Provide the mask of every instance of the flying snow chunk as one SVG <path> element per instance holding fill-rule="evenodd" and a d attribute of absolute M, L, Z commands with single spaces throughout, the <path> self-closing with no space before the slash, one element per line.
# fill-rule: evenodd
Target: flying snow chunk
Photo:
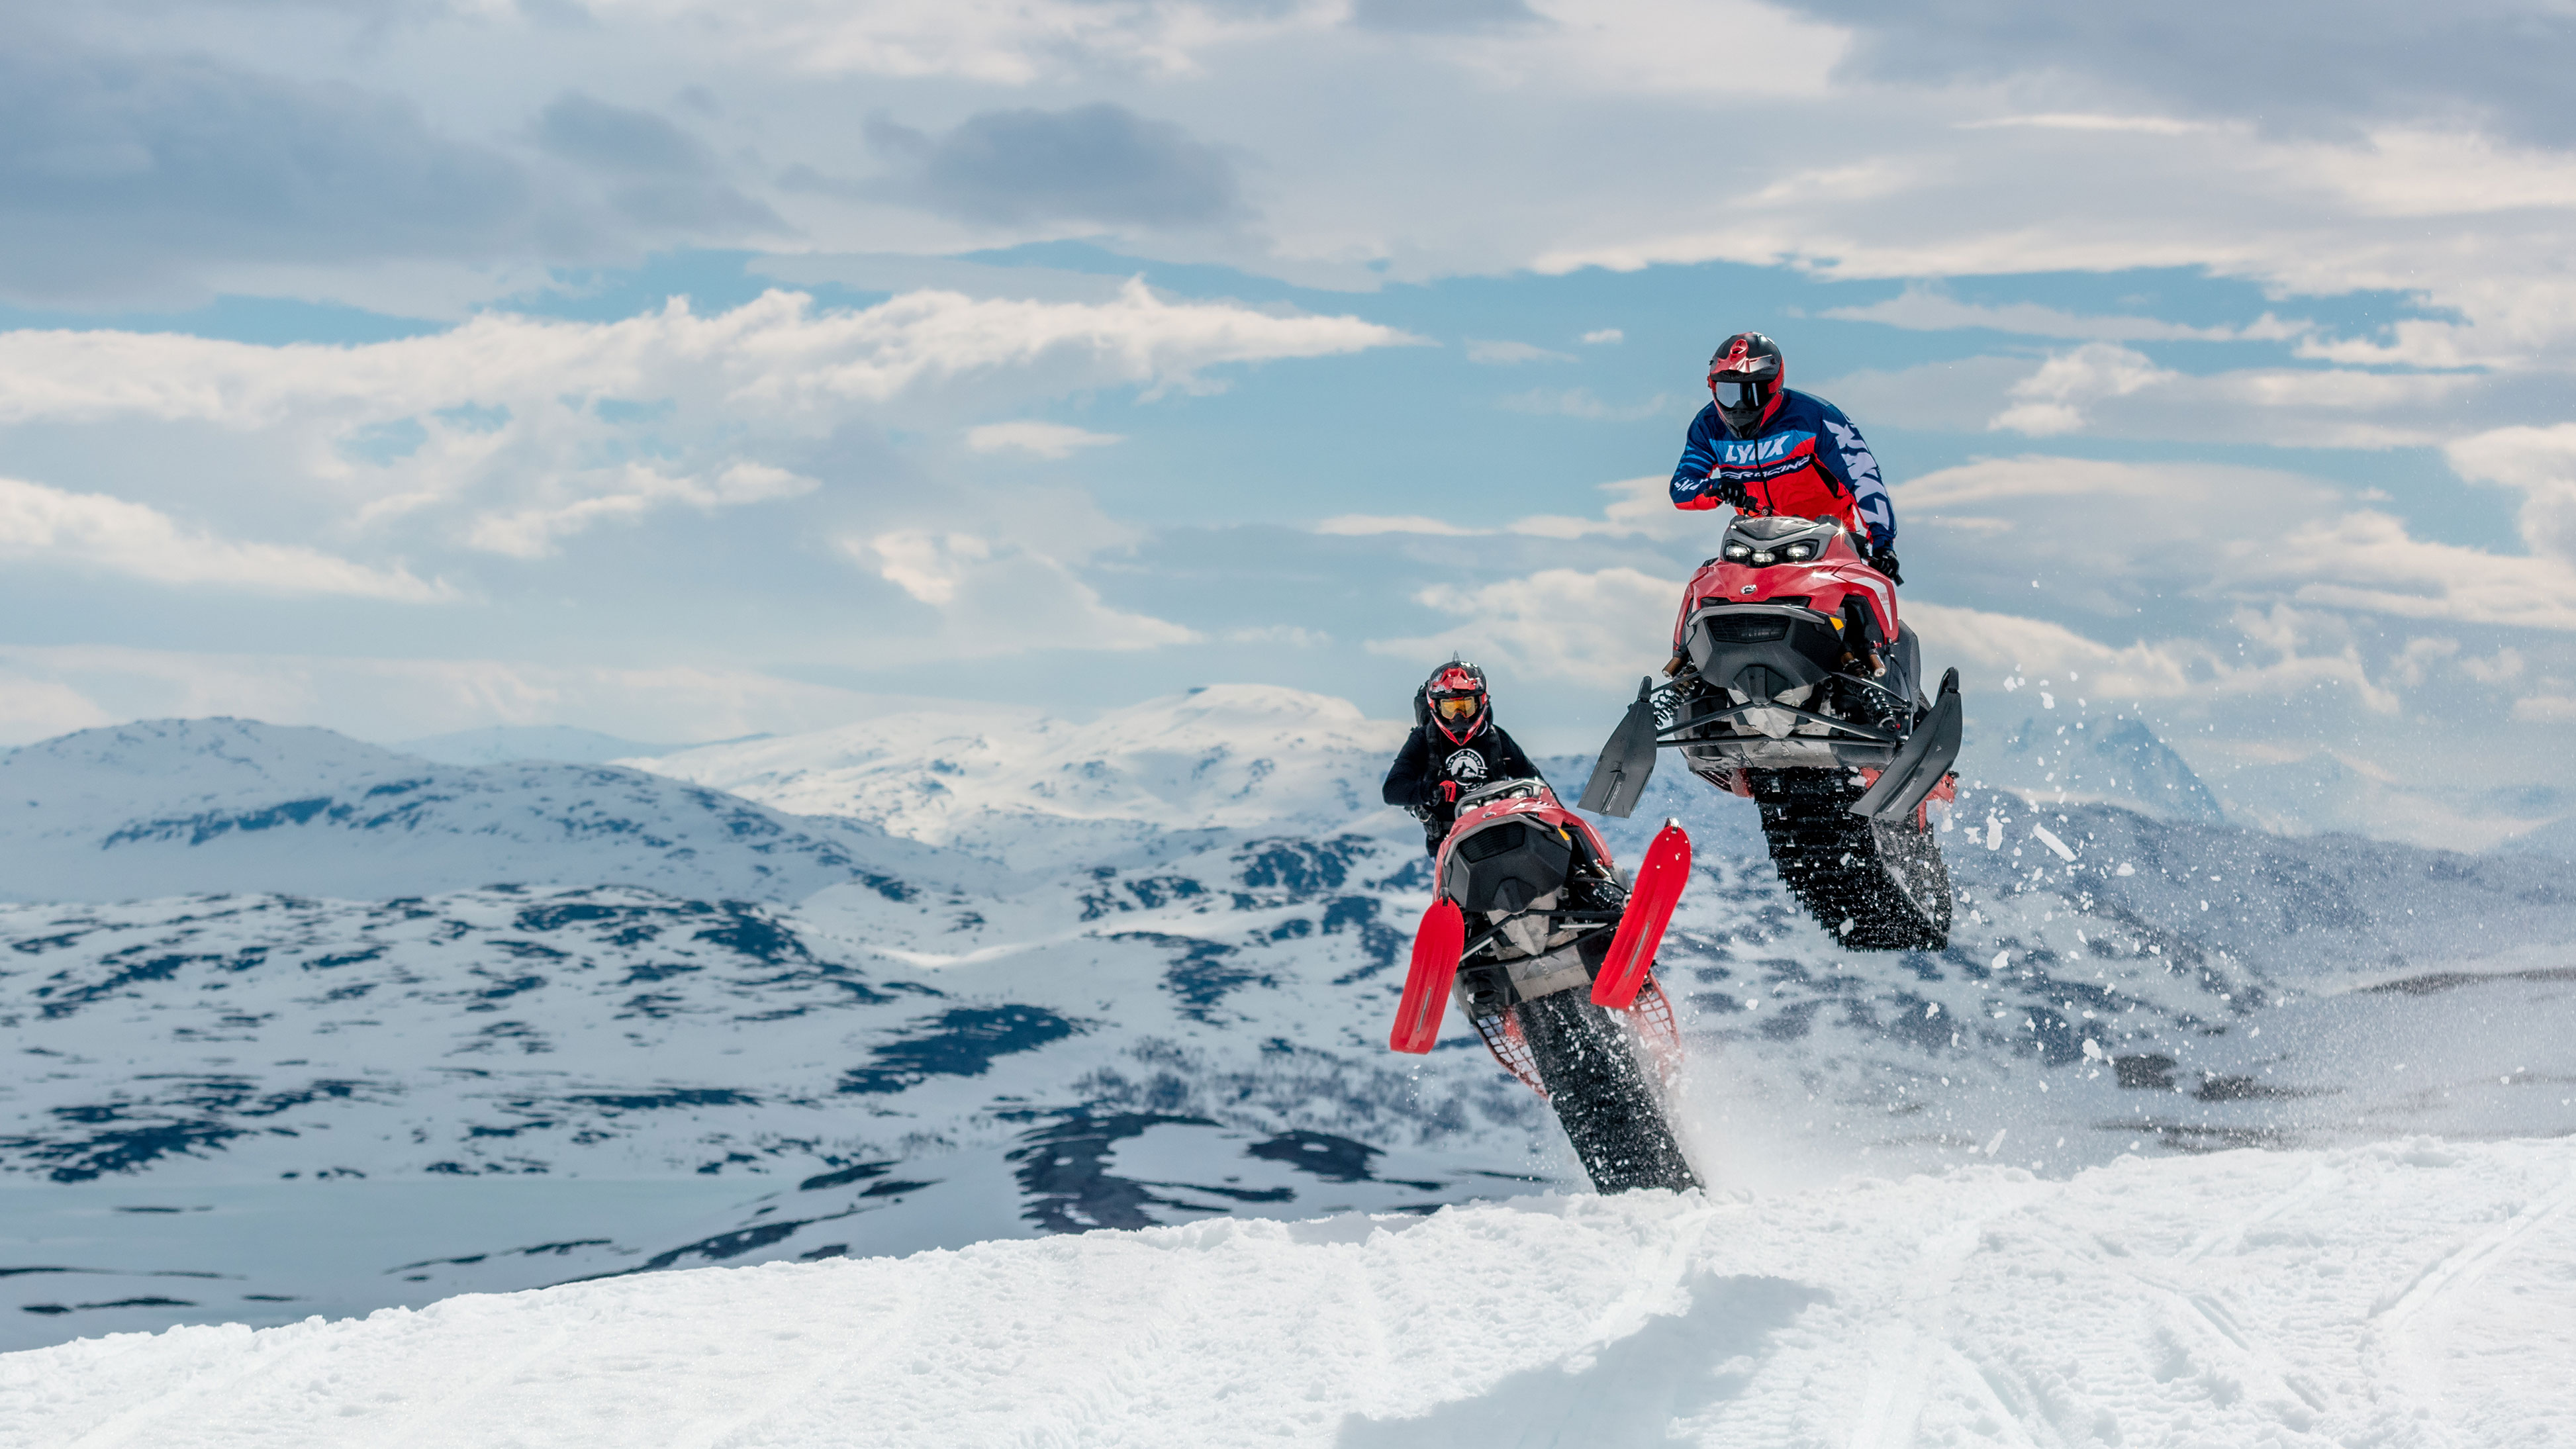
<path fill-rule="evenodd" d="M 2045 827 L 2035 824 L 2032 829 L 2033 836 L 2063 860 L 2072 863 L 2076 858 L 2075 852 L 2059 837 Z"/>
<path fill-rule="evenodd" d="M 2002 821 L 1990 812 L 1986 825 L 1984 845 L 1991 852 L 2000 848 L 2003 836 Z"/>

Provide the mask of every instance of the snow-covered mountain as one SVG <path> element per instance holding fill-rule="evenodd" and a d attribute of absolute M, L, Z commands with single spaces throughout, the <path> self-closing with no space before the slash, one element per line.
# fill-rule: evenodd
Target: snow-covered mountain
<path fill-rule="evenodd" d="M 2546 1446 L 2576 1437 L 2564 1348 L 2576 1324 L 2576 1147 L 2568 1143 L 2423 1143 L 2121 1162 L 2057 1182 L 2001 1166 L 1779 1195 L 1535 1197 L 1419 1218 L 1347 1216 L 1296 1224 L 1219 1222 L 892 1258 L 646 1275 L 265 1330 L 189 1328 L 0 1357 L 0 1441 L 33 1444 L 263 1445 L 265 1449 L 407 1444 L 914 1446 L 1271 1444 L 1329 1449 L 1510 1445 L 1995 1445 Z"/>
<path fill-rule="evenodd" d="M 492 726 L 394 742 L 388 747 L 397 752 L 445 764 L 485 765 L 527 761 L 578 764 L 605 764 L 621 758 L 656 754 L 680 747 L 640 742 L 591 730 L 553 724 L 549 726 Z"/>
<path fill-rule="evenodd" d="M 838 883 L 888 879 L 932 855 L 858 822 L 794 819 L 734 796 L 634 770 L 527 762 L 480 767 L 442 766 L 319 730 L 232 719 L 150 721 L 80 732 L 0 753 L 0 898 L 24 901 L 119 900 L 202 892 L 265 891 L 371 899 L 430 894 L 494 884 L 634 885 L 691 894 L 791 902 Z"/>
<path fill-rule="evenodd" d="M 1367 719 L 1347 701 L 1274 686 L 1220 685 L 1146 702 L 1081 725 L 997 708 L 987 716 L 901 714 L 835 730 L 713 746 L 623 763 L 753 799 L 788 813 L 861 819 L 914 839 L 967 850 L 1030 868 L 1092 862 L 1196 830 L 1305 830 L 1324 834 L 1380 811 L 1375 786 L 1408 726 Z"/>
<path fill-rule="evenodd" d="M 247 838 L 306 846 L 229 857 L 246 895 L 0 909 L 0 1043 L 34 1072 L 0 1083 L 0 1167 L 18 1204 L 59 1204 L 1 1260 L 0 1321 L 19 1343 L 188 1320 L 269 1322 L 636 1269 L 869 1254 L 1087 1227 L 1429 1207 L 1577 1181 L 1544 1107 L 1457 1034 L 1427 1059 L 1396 1058 L 1383 1044 L 1426 874 L 1412 822 L 1368 803 L 1398 728 L 1276 690 L 1210 690 L 1030 738 L 914 733 L 875 757 L 857 732 L 842 740 L 850 799 L 897 803 L 879 818 L 1022 866 L 622 770 L 430 767 L 325 735 L 222 722 L 91 732 L 19 751 L 53 770 L 6 838 L 115 858 L 125 821 L 220 820 L 287 800 L 363 801 L 373 782 L 423 777 L 432 864 L 467 858 L 483 819 L 504 848 L 566 863 L 507 888 L 404 889 L 417 831 L 336 824 L 332 810 L 165 847 L 180 861 Z M 1637 816 L 1608 830 L 1627 860 L 1663 814 L 1691 824 L 1700 857 L 1663 960 L 1694 1054 L 1685 1129 L 1719 1185 L 2002 1161 L 2054 1175 L 2123 1155 L 2245 1143 L 2330 1145 L 2402 1131 L 2551 1133 L 2576 1129 L 2563 1034 L 2571 899 L 2557 863 L 2258 833 L 1972 790 L 1944 834 L 1963 904 L 1945 953 L 1845 953 L 1782 894 L 1743 803 L 1666 768 Z M 399 1208 L 334 1216 L 334 1254 L 251 1251 L 243 1236 L 408 1182 L 440 1204 L 469 1181 L 516 1216 Z M 545 825 L 601 779 L 707 830 L 658 852 Z M 758 862 L 761 842 L 868 840 L 866 858 L 733 889 Z M 810 738 L 742 787 L 825 790 Z M 334 900 L 298 882 L 316 854 L 365 888 Z M 655 882 L 578 875 L 637 862 L 669 873 Z M 1544 762 L 1569 793 L 1589 761 Z"/>

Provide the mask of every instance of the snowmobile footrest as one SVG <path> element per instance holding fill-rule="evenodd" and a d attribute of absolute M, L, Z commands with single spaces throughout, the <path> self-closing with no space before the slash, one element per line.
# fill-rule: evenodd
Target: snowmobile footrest
<path fill-rule="evenodd" d="M 1955 761 L 1961 747 L 1963 715 L 1956 668 L 1947 671 L 1930 714 L 1920 723 L 1890 765 L 1869 788 L 1846 808 L 1855 816 L 1899 818 L 1915 810 L 1938 784 Z"/>

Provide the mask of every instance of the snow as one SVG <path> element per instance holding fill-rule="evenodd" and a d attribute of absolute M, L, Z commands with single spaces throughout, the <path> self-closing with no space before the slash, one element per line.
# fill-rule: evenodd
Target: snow
<path fill-rule="evenodd" d="M 65 736 L 0 760 L 0 847 L 0 882 L 47 881 L 51 899 L 0 908 L 1 1197 L 0 1350 L 177 1324 L 279 1325 L 619 1273 L 816 1264 L 1067 1233 L 1458 1208 L 1580 1181 L 1545 1108 L 1456 1030 L 1426 1059 L 1384 1049 L 1409 928 L 1426 901 L 1418 832 L 1374 793 L 1399 727 L 1295 691 L 1221 686 L 1077 724 L 930 722 L 793 742 L 736 781 L 769 805 L 634 770 L 527 764 L 465 770 L 248 720 L 164 722 Z M 2553 861 L 2261 833 L 1973 789 L 1944 840 L 1963 900 L 1947 952 L 1847 953 L 1782 893 L 1745 803 L 1667 767 L 1634 817 L 1603 828 L 1628 863 L 1667 814 L 1692 830 L 1696 867 L 1662 955 L 1692 1063 L 1681 1126 L 1720 1189 L 1848 1211 L 1821 1188 L 1846 1173 L 2024 1169 L 2055 1183 L 2133 1153 L 2180 1171 L 2213 1146 L 2334 1154 L 2428 1132 L 2470 1142 L 2576 1134 L 2564 869 Z M 334 813 L 391 784 L 423 803 L 401 814 Z M 1541 762 L 1570 794 L 1590 759 Z"/>
<path fill-rule="evenodd" d="M 1299 1223 L 1224 1220 L 879 1258 L 643 1275 L 262 1330 L 199 1326 L 0 1355 L 0 1443 L 312 1446 L 439 1444 L 842 1446 L 1269 1443 L 1347 1448 L 1556 1444 L 2518 1446 L 2576 1442 L 2576 1394 L 2562 1373 L 2576 1291 L 2576 1143 L 2407 1141 L 2335 1150 L 2118 1161 L 2059 1181 L 1992 1166 L 1771 1196 L 1541 1196 L 1414 1217 L 1346 1217 Z"/>
<path fill-rule="evenodd" d="M 1139 843 L 1173 830 L 1303 826 L 1326 832 L 1381 810 L 1375 785 L 1409 726 L 1367 719 L 1349 702 L 1278 686 L 1215 685 L 1117 710 L 1085 725 L 997 709 L 989 716 L 902 714 L 829 731 L 707 747 L 623 763 L 736 794 L 794 814 L 856 817 L 910 838 L 970 850 L 1026 868 L 1099 860 L 1112 842 Z"/>
<path fill-rule="evenodd" d="M 631 885 L 772 901 L 801 899 L 826 887 L 923 866 L 927 853 L 856 821 L 792 818 L 742 799 L 633 770 L 531 762 L 472 767 L 436 764 L 320 730 L 233 719 L 150 721 L 78 732 L 0 754 L 0 901 L 127 900 L 194 892 L 275 891 L 381 900 L 496 884 Z"/>

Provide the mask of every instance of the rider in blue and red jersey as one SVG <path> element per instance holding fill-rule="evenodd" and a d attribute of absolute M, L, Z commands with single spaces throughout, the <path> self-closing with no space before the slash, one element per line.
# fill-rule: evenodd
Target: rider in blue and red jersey
<path fill-rule="evenodd" d="M 1866 559 L 1893 583 L 1902 583 L 1894 548 L 1894 512 L 1875 459 L 1856 427 L 1831 402 L 1784 388 L 1784 362 L 1778 345 L 1763 334 L 1748 332 L 1730 337 L 1710 360 L 1707 380 L 1713 400 L 1696 415 L 1670 486 L 1675 507 L 1694 511 L 1731 503 L 1739 512 L 1837 518 L 1853 533 Z"/>

